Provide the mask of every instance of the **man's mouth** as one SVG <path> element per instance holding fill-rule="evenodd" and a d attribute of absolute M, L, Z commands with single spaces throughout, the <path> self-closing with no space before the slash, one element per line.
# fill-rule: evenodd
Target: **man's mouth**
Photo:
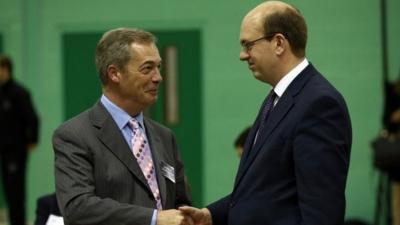
<path fill-rule="evenodd" d="M 153 95 L 157 95 L 158 91 L 158 89 L 150 89 L 145 92 L 149 93 Z"/>
<path fill-rule="evenodd" d="M 255 69 L 255 65 L 252 63 L 248 63 L 248 66 L 250 70 L 254 70 Z"/>

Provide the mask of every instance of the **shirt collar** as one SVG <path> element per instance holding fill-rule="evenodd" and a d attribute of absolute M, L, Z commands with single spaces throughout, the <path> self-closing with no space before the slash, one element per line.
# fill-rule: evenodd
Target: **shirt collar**
<path fill-rule="evenodd" d="M 279 98 L 281 97 L 287 88 L 294 79 L 310 64 L 306 58 L 304 60 L 295 67 L 281 79 L 278 83 L 274 88 L 274 91 L 278 97 Z"/>
<path fill-rule="evenodd" d="M 142 128 L 144 128 L 143 120 L 143 112 L 139 113 L 136 117 L 131 117 L 129 114 L 119 107 L 112 102 L 103 94 L 101 97 L 101 102 L 109 113 L 110 113 L 112 117 L 116 123 L 119 129 L 122 130 L 129 122 L 132 118 L 135 118 L 139 123 Z"/>

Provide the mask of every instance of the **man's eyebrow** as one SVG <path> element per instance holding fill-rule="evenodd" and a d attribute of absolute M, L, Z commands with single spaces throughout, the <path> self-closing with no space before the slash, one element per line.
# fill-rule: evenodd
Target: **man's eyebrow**
<path fill-rule="evenodd" d="M 161 64 L 161 59 L 158 63 L 158 61 L 151 60 L 147 60 L 141 64 L 140 67 L 141 67 L 147 64 L 154 65 Z"/>
<path fill-rule="evenodd" d="M 146 60 L 148 61 L 144 61 L 141 65 L 142 66 L 146 64 L 156 64 L 156 62 L 152 60 Z"/>

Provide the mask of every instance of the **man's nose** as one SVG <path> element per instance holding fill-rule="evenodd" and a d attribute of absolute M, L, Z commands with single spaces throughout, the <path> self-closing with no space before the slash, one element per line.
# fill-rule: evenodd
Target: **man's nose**
<path fill-rule="evenodd" d="M 158 83 L 162 81 L 163 79 L 161 75 L 160 70 L 157 68 L 155 73 L 152 78 L 153 83 L 154 82 L 157 82 Z"/>
<path fill-rule="evenodd" d="M 239 57 L 241 61 L 243 61 L 248 60 L 250 56 L 248 52 L 242 49 L 241 49 Z"/>

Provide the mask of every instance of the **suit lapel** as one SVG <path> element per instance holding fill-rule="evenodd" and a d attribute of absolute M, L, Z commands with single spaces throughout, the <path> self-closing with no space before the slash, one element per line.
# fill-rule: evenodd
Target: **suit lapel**
<path fill-rule="evenodd" d="M 252 141 L 251 145 L 247 145 L 249 151 L 248 152 L 246 157 L 241 163 L 241 167 L 239 168 L 238 175 L 236 179 L 235 186 L 238 184 L 262 148 L 263 145 L 271 134 L 273 130 L 277 127 L 279 123 L 287 114 L 290 110 L 294 103 L 294 102 L 291 96 L 287 97 L 283 95 L 276 106 L 270 113 L 267 120 L 265 126 L 264 124 L 263 132 L 258 134 L 257 140 L 254 146 Z M 258 126 L 255 130 L 255 134 L 258 130 Z M 251 139 L 254 140 L 254 138 Z"/>
<path fill-rule="evenodd" d="M 163 207 L 165 207 L 166 199 L 166 183 L 162 173 L 161 163 L 163 158 L 161 150 L 163 149 L 162 143 L 160 138 L 157 134 L 157 132 L 151 122 L 149 122 L 145 117 L 144 120 L 144 124 L 146 128 L 146 135 L 148 139 L 153 158 L 153 162 L 156 170 L 156 174 L 157 178 L 158 186 L 160 193 L 162 201 Z"/>
<path fill-rule="evenodd" d="M 255 121 L 253 124 L 251 129 L 247 137 L 243 147 L 244 151 L 242 156 L 241 158 L 239 170 L 243 165 L 250 153 L 256 136 L 258 129 L 259 129 L 262 112 L 266 100 L 265 98 L 260 108 Z"/>
<path fill-rule="evenodd" d="M 260 139 L 256 141 L 254 148 L 253 146 L 253 154 L 250 154 L 249 159 L 251 162 L 253 158 L 261 148 L 266 140 L 271 134 L 276 127 L 280 122 L 286 115 L 294 103 L 293 97 L 288 95 L 282 95 L 282 96 L 277 105 L 271 111 L 268 117 L 264 129 L 263 127 L 263 132 L 260 133 L 258 138 Z"/>
<path fill-rule="evenodd" d="M 252 131 L 248 135 L 253 138 L 246 140 L 245 149 L 246 154 L 242 160 L 239 167 L 238 174 L 236 178 L 234 191 L 262 148 L 268 140 L 269 137 L 282 120 L 288 113 L 295 104 L 295 97 L 301 90 L 307 82 L 316 72 L 315 68 L 310 64 L 293 80 L 293 81 L 288 87 L 283 94 L 274 108 L 270 113 L 267 120 L 262 133 L 260 133 L 258 137 L 259 139 L 253 147 L 254 136 L 259 128 L 253 125 Z M 256 125 L 259 119 L 258 117 L 255 123 Z"/>
<path fill-rule="evenodd" d="M 142 184 L 142 185 L 146 186 L 148 190 L 152 193 L 150 188 L 143 174 L 141 169 L 133 155 L 121 132 L 114 121 L 111 116 L 99 101 L 92 109 L 91 113 L 91 117 L 93 125 L 98 129 L 97 136 L 100 141 L 117 157 Z"/>
<path fill-rule="evenodd" d="M 240 177 L 244 170 L 242 169 L 246 162 L 248 157 L 250 154 L 253 144 L 255 138 L 259 125 L 260 113 L 259 112 L 258 116 L 253 124 L 251 129 L 247 137 L 244 145 L 243 148 L 244 149 L 243 154 L 241 158 L 239 166 L 238 173 L 235 180 L 235 185 L 237 182 L 239 177 Z"/>

